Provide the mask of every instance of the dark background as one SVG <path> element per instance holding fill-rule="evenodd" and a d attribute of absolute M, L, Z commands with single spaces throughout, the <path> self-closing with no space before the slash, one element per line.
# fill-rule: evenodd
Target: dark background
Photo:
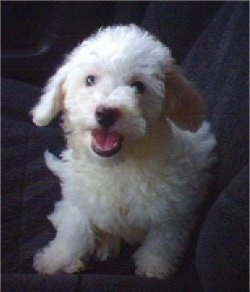
<path fill-rule="evenodd" d="M 96 31 L 101 26 L 105 26 L 109 24 L 120 23 L 141 22 L 146 8 L 150 2 L 134 2 L 122 3 L 109 1 L 100 2 L 76 1 L 78 2 L 65 1 L 23 1 L 17 2 L 2 2 L 2 76 L 24 81 L 37 85 L 42 85 L 45 81 L 54 71 L 63 59 L 64 55 L 85 38 Z"/>
<path fill-rule="evenodd" d="M 65 55 L 71 51 L 74 47 L 86 37 L 95 32 L 99 27 L 108 25 L 134 23 L 141 25 L 155 34 L 171 48 L 179 64 L 186 55 L 203 30 L 218 10 L 224 3 L 223 1 L 213 2 L 204 1 L 195 5 L 191 2 L 171 2 L 162 3 L 161 8 L 156 11 L 150 7 L 150 2 L 144 1 L 136 2 L 102 1 L 98 2 L 86 1 L 15 1 L 11 2 L 2 2 L 1 6 L 2 20 L 2 76 L 30 83 L 41 87 L 62 61 Z"/>

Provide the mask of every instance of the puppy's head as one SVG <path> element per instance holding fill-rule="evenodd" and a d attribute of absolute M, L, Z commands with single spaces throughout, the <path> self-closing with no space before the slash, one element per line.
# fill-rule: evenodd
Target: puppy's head
<path fill-rule="evenodd" d="M 110 27 L 101 30 L 78 46 L 67 58 L 65 62 L 49 81 L 39 102 L 32 110 L 33 120 L 36 125 L 41 126 L 47 125 L 60 110 L 64 112 L 65 127 L 69 135 L 69 140 L 72 146 L 77 150 L 81 149 L 99 157 L 111 157 L 128 148 L 139 139 L 147 134 L 148 130 L 165 114 L 178 126 L 187 130 L 196 131 L 199 127 L 203 118 L 203 104 L 199 95 L 189 82 L 184 78 L 176 68 L 169 49 L 148 33 L 134 25 Z"/>

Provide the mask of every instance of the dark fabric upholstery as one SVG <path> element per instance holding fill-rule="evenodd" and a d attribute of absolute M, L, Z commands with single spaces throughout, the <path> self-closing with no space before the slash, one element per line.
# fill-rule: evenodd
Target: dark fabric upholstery
<path fill-rule="evenodd" d="M 207 118 L 211 121 L 218 143 L 217 151 L 219 158 L 219 162 L 213 172 L 215 182 L 210 192 L 211 202 L 219 195 L 218 199 L 213 205 L 207 217 L 199 238 L 196 259 L 198 272 L 205 291 L 247 291 L 248 284 L 249 250 L 248 232 L 249 178 L 248 166 L 249 156 L 249 56 L 249 4 L 232 2 L 225 5 L 219 12 L 203 33 L 185 59 L 182 67 L 184 71 L 199 87 L 207 103 Z"/>
<path fill-rule="evenodd" d="M 28 115 L 29 110 L 34 103 L 36 98 L 41 93 L 36 87 L 26 86 L 22 83 L 2 79 L 2 189 L 2 236 L 3 240 L 2 245 L 2 271 L 7 272 L 20 272 L 24 271 L 28 260 L 36 250 L 38 242 L 42 244 L 46 242 L 48 224 L 45 217 L 48 211 L 52 210 L 51 201 L 56 198 L 58 191 L 55 187 L 55 179 L 48 171 L 45 167 L 42 156 L 43 151 L 50 145 L 56 146 L 61 137 L 59 129 L 51 127 L 39 129 L 33 126 Z M 38 205 L 37 200 L 42 193 L 43 197 Z M 40 234 L 40 238 L 33 235 Z M 37 221 L 36 218 L 42 218 Z"/>
<path fill-rule="evenodd" d="M 217 136 L 220 161 L 213 171 L 215 182 L 210 189 L 211 207 L 200 232 L 195 235 L 190 248 L 185 255 L 178 271 L 170 280 L 162 281 L 134 276 L 134 266 L 131 255 L 134 250 L 125 245 L 120 256 L 103 263 L 90 262 L 91 269 L 83 273 L 71 275 L 61 274 L 49 276 L 37 275 L 32 267 L 32 258 L 36 250 L 44 246 L 54 235 L 54 230 L 45 217 L 53 210 L 53 203 L 60 198 L 60 188 L 57 179 L 46 168 L 42 156 L 45 149 L 60 149 L 64 144 L 64 139 L 56 121 L 46 128 L 37 128 L 32 124 L 28 113 L 40 93 L 39 89 L 26 84 L 2 78 L 2 291 L 177 291 L 212 291 L 246 291 L 248 280 L 248 129 L 248 62 L 249 58 L 248 39 L 248 3 L 224 3 L 218 3 L 217 9 L 223 4 L 216 16 L 210 23 L 201 20 L 199 14 L 197 19 L 201 24 L 201 30 L 193 32 L 187 37 L 191 43 L 178 53 L 181 59 L 186 56 L 183 63 L 183 69 L 188 77 L 199 87 L 208 104 L 208 117 Z M 166 10 L 167 4 L 163 2 L 154 2 L 149 5 L 148 11 L 143 23 L 147 28 L 151 28 L 167 44 L 174 43 L 175 27 L 166 29 L 165 24 L 162 19 L 169 20 L 171 25 L 170 18 L 164 18 L 164 13 L 175 16 L 178 11 Z M 183 5 L 188 16 L 193 7 Z M 175 48 L 181 47 L 180 41 L 184 35 L 180 35 Z M 149 11 L 161 11 L 159 17 Z M 192 41 L 195 43 L 190 51 Z M 196 249 L 196 240 L 198 236 L 198 244 Z M 205 7 L 203 13 L 207 13 Z"/>
<path fill-rule="evenodd" d="M 225 5 L 216 16 L 214 20 L 207 28 L 189 53 L 182 66 L 185 72 L 198 86 L 207 103 L 207 117 L 212 123 L 218 142 L 218 151 L 220 159 L 220 163 L 215 175 L 217 183 L 216 189 L 218 193 L 224 189 L 247 162 L 249 157 L 248 149 L 249 133 L 249 126 L 248 122 L 249 106 L 248 90 L 249 82 L 249 11 L 248 2 L 230 2 Z"/>
<path fill-rule="evenodd" d="M 196 40 L 197 40 L 215 14 L 224 3 L 223 1 L 216 1 L 212 4 L 208 1 L 200 1 L 198 7 L 191 1 L 162 1 L 156 4 L 154 2 L 150 4 L 143 22 L 143 26 L 148 30 L 159 38 L 163 42 L 170 47 L 173 55 L 179 64 L 181 63 L 186 56 Z"/>
<path fill-rule="evenodd" d="M 52 291 L 69 292 L 78 291 L 79 285 L 79 275 L 63 274 L 59 274 L 51 276 L 45 275 L 23 274 L 15 274 L 11 273 L 9 274 L 5 274 L 2 278 L 2 291 L 17 292 L 34 292 L 32 291 L 39 292 Z"/>
<path fill-rule="evenodd" d="M 249 165 L 246 165 L 233 179 L 229 185 L 225 189 L 213 205 L 207 217 L 199 238 L 196 257 L 198 270 L 200 276 L 203 284 L 207 291 L 217 292 L 222 291 L 232 292 L 237 291 L 247 291 L 249 282 L 248 280 L 249 254 L 248 256 L 249 240 L 248 233 L 249 231 L 247 219 L 249 218 Z"/>

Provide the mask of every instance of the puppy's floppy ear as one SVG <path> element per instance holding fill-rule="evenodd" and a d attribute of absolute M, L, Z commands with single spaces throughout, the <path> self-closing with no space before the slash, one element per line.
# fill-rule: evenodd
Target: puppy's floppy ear
<path fill-rule="evenodd" d="M 33 122 L 38 126 L 44 126 L 48 125 L 51 120 L 58 114 L 62 107 L 62 103 L 63 95 L 62 86 L 66 76 L 67 67 L 68 66 L 64 65 L 57 70 L 57 71 L 49 80 L 38 103 L 34 107 L 31 111 L 31 114 L 33 118 Z"/>
<path fill-rule="evenodd" d="M 205 115 L 205 105 L 201 96 L 194 87 L 182 74 L 176 66 L 174 69 L 169 72 L 166 77 L 166 105 L 167 115 L 176 125 L 185 130 L 189 130 L 195 132 L 200 127 Z"/>

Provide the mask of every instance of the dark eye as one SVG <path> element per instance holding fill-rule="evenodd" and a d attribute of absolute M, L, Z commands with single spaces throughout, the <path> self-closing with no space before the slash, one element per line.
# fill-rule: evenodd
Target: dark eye
<path fill-rule="evenodd" d="M 96 81 L 96 77 L 94 75 L 90 75 L 86 77 L 86 84 L 87 86 L 91 86 L 95 85 Z"/>
<path fill-rule="evenodd" d="M 131 83 L 131 87 L 134 87 L 135 89 L 135 93 L 138 94 L 143 94 L 145 90 L 145 85 L 140 81 L 135 81 Z"/>

